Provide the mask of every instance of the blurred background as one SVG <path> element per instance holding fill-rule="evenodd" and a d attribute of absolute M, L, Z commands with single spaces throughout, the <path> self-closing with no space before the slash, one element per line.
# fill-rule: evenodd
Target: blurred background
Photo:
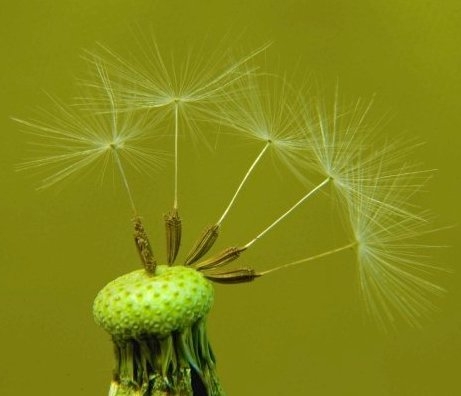
<path fill-rule="evenodd" d="M 289 1 L 185 1 L 121 0 L 37 1 L 16 0 L 3 5 L 0 28 L 1 61 L 0 174 L 0 335 L 2 351 L 0 361 L 0 395 L 107 395 L 113 362 L 110 338 L 92 322 L 91 305 L 98 290 L 112 278 L 139 267 L 138 258 L 132 243 L 129 206 L 122 188 L 109 182 L 100 187 L 89 176 L 39 193 L 34 189 L 39 180 L 31 174 L 15 172 L 16 165 L 27 158 L 30 138 L 9 117 L 30 118 L 37 106 L 49 107 L 48 93 L 66 100 L 76 95 L 74 79 L 88 69 L 81 56 L 100 42 L 123 55 L 136 50 L 136 35 L 154 36 L 165 53 L 199 47 L 205 54 L 214 52 L 223 40 L 238 51 L 248 51 L 268 41 L 273 43 L 261 60 L 269 70 L 284 74 L 297 86 L 312 80 L 329 89 L 338 82 L 342 96 L 351 101 L 376 97 L 370 117 L 384 120 L 382 130 L 391 140 L 404 135 L 425 142 L 415 155 L 427 169 L 438 169 L 420 203 L 437 214 L 436 226 L 455 226 L 432 235 L 431 242 L 449 247 L 434 252 L 434 261 L 454 270 L 453 274 L 441 274 L 437 281 L 449 291 L 445 298 L 436 302 L 439 310 L 417 330 L 399 324 L 398 330 L 385 335 L 363 316 L 353 256 L 347 253 L 277 273 L 250 284 L 216 287 L 216 302 L 209 319 L 209 334 L 217 356 L 219 372 L 227 395 L 460 395 L 461 338 L 461 277 L 458 265 L 460 206 L 459 167 L 461 119 L 458 96 L 461 88 L 461 5 L 459 1 L 335 0 Z M 260 146 L 225 139 L 217 143 L 217 152 L 203 150 L 182 139 L 180 205 L 184 228 L 184 245 L 187 250 L 203 227 L 217 218 Z M 262 270 L 336 246 L 334 241 L 344 239 L 325 203 L 308 204 L 244 254 L 241 263 Z M 256 172 L 223 227 L 219 247 L 243 243 L 300 196 L 304 186 L 275 169 L 268 159 Z M 163 214 L 170 209 L 172 196 L 171 164 L 150 178 L 132 175 L 134 194 L 160 257 L 164 257 Z"/>

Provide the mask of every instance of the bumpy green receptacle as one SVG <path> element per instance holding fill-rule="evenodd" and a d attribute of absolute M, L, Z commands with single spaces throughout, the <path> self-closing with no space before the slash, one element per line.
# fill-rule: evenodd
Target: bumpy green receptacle
<path fill-rule="evenodd" d="M 106 285 L 98 294 L 94 302 L 93 311 L 96 322 L 112 335 L 115 349 L 116 366 L 109 396 L 168 396 L 172 395 L 191 396 L 196 395 L 219 396 L 223 395 L 215 370 L 215 362 L 206 333 L 206 316 L 212 306 L 213 298 L 213 290 L 211 284 L 196 270 L 180 266 L 158 266 L 153 276 L 142 270 L 135 271 L 120 277 Z"/>

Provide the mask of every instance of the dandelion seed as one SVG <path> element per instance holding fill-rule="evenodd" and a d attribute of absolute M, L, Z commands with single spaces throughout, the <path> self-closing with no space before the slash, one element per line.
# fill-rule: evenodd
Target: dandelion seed
<path fill-rule="evenodd" d="M 245 246 L 241 248 L 239 247 L 231 247 L 227 248 L 217 255 L 209 259 L 194 265 L 193 267 L 198 270 L 202 271 L 203 270 L 215 269 L 221 267 L 238 258 L 242 252 L 246 250 Z"/>
<path fill-rule="evenodd" d="M 167 261 L 170 265 L 174 262 L 179 251 L 181 236 L 182 229 L 181 220 L 178 214 L 177 210 L 173 209 L 173 211 L 164 216 L 166 230 L 167 250 Z"/>
<path fill-rule="evenodd" d="M 254 269 L 250 268 L 241 268 L 233 270 L 217 273 L 211 273 L 205 272 L 205 277 L 210 280 L 217 283 L 228 284 L 233 284 L 250 282 L 262 276 L 262 274 L 258 274 Z"/>
<path fill-rule="evenodd" d="M 209 251 L 217 239 L 221 225 L 221 224 L 227 215 L 248 178 L 259 161 L 271 143 L 268 142 L 247 171 L 229 203 L 217 223 L 206 228 L 199 239 L 196 242 L 186 258 L 185 264 L 190 265 L 199 259 Z"/>
<path fill-rule="evenodd" d="M 419 143 L 410 140 L 396 139 L 390 143 L 379 138 L 375 130 L 377 125 L 371 125 L 367 119 L 372 102 L 365 104 L 359 100 L 353 107 L 340 106 L 338 91 L 335 97 L 330 110 L 326 107 L 325 102 L 315 98 L 310 105 L 305 105 L 303 116 L 307 140 L 306 163 L 311 171 L 330 177 L 340 200 L 363 193 L 367 184 L 373 184 L 378 174 L 380 181 L 379 188 L 385 191 L 392 189 L 395 193 L 399 192 L 416 194 L 431 176 L 434 170 L 419 171 L 418 165 L 408 162 L 409 155 Z M 388 208 L 405 216 L 418 216 L 406 198 L 406 204 L 389 207 L 390 203 L 384 203 Z M 399 189 L 395 188 L 398 183 Z"/>
<path fill-rule="evenodd" d="M 257 76 L 249 74 L 237 82 L 242 86 L 237 92 L 247 92 L 243 98 L 239 95 L 229 94 L 226 101 L 221 102 L 220 118 L 221 122 L 245 137 L 263 142 L 264 145 L 246 172 L 224 211 L 218 220 L 213 226 L 214 232 L 210 233 L 205 231 L 196 243 L 186 259 L 186 264 L 190 265 L 207 253 L 215 241 L 222 223 L 228 214 L 250 176 L 267 152 L 272 152 L 295 173 L 299 173 L 299 169 L 294 163 L 300 160 L 302 153 L 305 149 L 305 140 L 296 118 L 292 107 L 288 101 L 287 86 L 285 82 L 272 76 Z"/>
<path fill-rule="evenodd" d="M 142 119 L 136 119 L 126 116 L 119 120 L 119 126 L 114 136 L 112 130 L 111 121 L 106 115 L 81 114 L 77 110 L 69 108 L 54 99 L 55 113 L 41 111 L 38 119 L 29 121 L 16 118 L 13 119 L 27 128 L 27 132 L 34 136 L 35 140 L 33 144 L 37 146 L 42 153 L 40 157 L 24 162 L 17 168 L 21 170 L 37 170 L 48 174 L 39 186 L 40 189 L 49 187 L 81 172 L 86 168 L 96 168 L 101 171 L 101 180 L 104 176 L 111 161 L 118 168 L 116 158 L 120 158 L 137 171 L 144 173 L 148 173 L 158 169 L 162 161 L 163 154 L 146 146 L 152 139 L 146 132 L 147 122 Z M 52 121 L 43 121 L 48 118 Z"/>
<path fill-rule="evenodd" d="M 371 148 L 373 140 L 373 127 L 367 124 L 366 119 L 372 103 L 365 104 L 360 99 L 351 107 L 340 106 L 338 90 L 337 89 L 330 110 L 327 105 L 327 101 L 314 97 L 309 101 L 304 101 L 303 111 L 300 118 L 303 123 L 305 129 L 308 150 L 306 154 L 306 163 L 312 171 L 331 178 L 334 185 L 340 190 L 349 187 L 350 175 L 355 173 L 357 167 L 373 166 L 373 157 L 368 158 L 368 164 L 363 161 L 364 153 Z"/>
<path fill-rule="evenodd" d="M 399 174 L 395 175 L 395 184 L 383 188 L 380 184 L 383 180 L 378 173 L 374 178 L 374 184 L 363 185 L 362 190 L 350 196 L 348 206 L 350 222 L 357 245 L 357 250 L 360 284 L 364 301 L 368 312 L 383 328 L 389 323 L 394 324 L 398 315 L 412 325 L 418 326 L 422 318 L 434 309 L 431 297 L 445 293 L 444 289 L 427 279 L 438 268 L 428 263 L 422 253 L 433 247 L 420 242 L 421 237 L 432 230 L 428 228 L 429 221 L 425 213 L 411 216 L 406 214 L 408 210 L 396 210 L 395 208 L 408 207 L 408 198 L 413 194 L 402 188 Z"/>
<path fill-rule="evenodd" d="M 122 111 L 135 111 L 173 106 L 178 102 L 183 112 L 188 108 L 199 108 L 209 104 L 215 105 L 220 99 L 243 76 L 255 69 L 247 66 L 250 61 L 260 53 L 266 50 L 269 45 L 264 45 L 246 55 L 236 59 L 226 58 L 220 53 L 216 52 L 208 56 L 204 56 L 191 50 L 182 63 L 173 57 L 167 60 L 162 54 L 155 40 L 144 39 L 138 45 L 137 55 L 128 61 L 106 47 L 100 46 L 103 54 L 89 53 L 89 62 L 102 62 L 106 65 L 115 84 L 115 88 L 122 103 Z M 93 81 L 88 81 L 88 85 L 97 87 Z"/>
<path fill-rule="evenodd" d="M 165 156 L 162 152 L 151 148 L 155 135 L 147 131 L 156 125 L 144 117 L 127 114 L 119 115 L 97 114 L 80 111 L 76 108 L 67 106 L 56 99 L 52 99 L 53 111 L 48 111 L 40 108 L 37 119 L 27 120 L 12 118 L 23 126 L 34 139 L 32 144 L 38 148 L 41 156 L 24 162 L 18 166 L 18 170 L 35 170 L 48 174 L 42 181 L 38 188 L 43 189 L 54 185 L 89 168 L 97 168 L 100 172 L 101 179 L 103 179 L 111 162 L 115 169 L 119 170 L 119 160 L 124 162 L 137 171 L 145 174 L 149 174 L 159 169 Z"/>
<path fill-rule="evenodd" d="M 294 100 L 297 94 L 295 94 L 284 79 L 273 75 L 249 74 L 237 82 L 241 86 L 236 95 L 234 91 L 227 95 L 226 100 L 221 102 L 219 116 L 222 123 L 236 132 L 237 136 L 264 143 L 261 153 L 267 151 L 276 156 L 279 161 L 286 166 L 295 174 L 299 176 L 300 163 L 303 159 L 306 148 L 304 130 L 299 121 L 300 106 Z M 243 98 L 239 93 L 244 92 Z"/>
<path fill-rule="evenodd" d="M 144 227 L 142 220 L 139 216 L 135 216 L 133 220 L 134 226 L 134 241 L 136 246 L 142 263 L 147 273 L 154 274 L 157 265 L 149 239 Z"/>
<path fill-rule="evenodd" d="M 148 173 L 159 168 L 163 155 L 161 152 L 148 148 L 155 135 L 147 131 L 155 125 L 152 120 L 148 122 L 145 117 L 126 113 L 122 114 L 118 112 L 116 100 L 111 84 L 103 65 L 97 64 L 97 71 L 102 84 L 105 88 L 106 97 L 112 112 L 104 114 L 84 112 L 74 107 L 67 107 L 57 100 L 53 100 L 54 108 L 52 112 L 41 110 L 40 119 L 29 121 L 14 118 L 27 129 L 37 140 L 36 144 L 43 149 L 48 149 L 51 153 L 45 153 L 39 158 L 24 162 L 18 169 L 23 170 L 35 169 L 51 173 L 44 178 L 39 188 L 46 188 L 80 173 L 85 169 L 94 168 L 101 171 L 101 181 L 104 177 L 111 162 L 114 171 L 119 174 L 128 198 L 134 217 L 134 235 L 137 248 L 143 263 L 148 272 L 152 272 L 155 267 L 152 250 L 137 210 L 122 161 L 126 163 L 139 172 Z"/>
<path fill-rule="evenodd" d="M 214 244 L 219 234 L 219 226 L 215 224 L 210 226 L 209 226 L 204 230 L 199 238 L 195 243 L 192 249 L 187 256 L 185 261 L 185 265 L 191 265 L 205 255 L 211 248 Z"/>

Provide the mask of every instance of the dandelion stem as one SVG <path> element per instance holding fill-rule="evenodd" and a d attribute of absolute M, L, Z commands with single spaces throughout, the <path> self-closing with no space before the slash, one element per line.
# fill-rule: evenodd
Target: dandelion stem
<path fill-rule="evenodd" d="M 352 248 L 357 245 L 357 242 L 353 242 L 344 246 L 331 250 L 327 251 L 323 253 L 289 263 L 271 269 L 258 273 L 260 276 L 264 275 L 283 269 L 293 266 L 323 258 L 348 249 Z"/>
<path fill-rule="evenodd" d="M 248 248 L 268 232 L 300 205 L 306 200 L 313 195 L 323 187 L 330 182 L 331 178 L 329 177 L 326 179 L 305 195 L 289 209 L 271 224 L 253 239 L 244 246 L 245 249 Z"/>
<path fill-rule="evenodd" d="M 229 211 L 233 205 L 237 197 L 251 173 L 262 157 L 270 145 L 272 141 L 268 140 L 264 147 L 254 161 L 246 173 L 238 187 L 231 200 L 224 212 L 216 224 L 217 226 L 221 226 L 220 225 L 227 215 Z"/>
<path fill-rule="evenodd" d="M 173 205 L 174 209 L 178 209 L 178 150 L 179 120 L 179 107 L 177 99 L 175 102 L 174 112 L 175 134 L 174 143 L 175 157 L 174 186 L 174 201 Z"/>

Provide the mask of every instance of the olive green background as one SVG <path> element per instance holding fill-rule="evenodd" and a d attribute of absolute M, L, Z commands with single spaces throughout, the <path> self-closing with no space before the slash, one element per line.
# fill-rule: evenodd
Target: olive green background
<path fill-rule="evenodd" d="M 457 395 L 461 393 L 461 276 L 458 270 L 459 255 L 461 120 L 460 102 L 461 82 L 461 5 L 460 1 L 330 0 L 294 1 L 89 1 L 19 0 L 2 4 L 0 31 L 1 48 L 0 203 L 0 395 L 106 395 L 113 362 L 109 337 L 92 322 L 91 305 L 96 292 L 109 280 L 140 265 L 131 240 L 130 213 L 123 190 L 108 183 L 99 188 L 91 177 L 42 192 L 33 190 L 38 180 L 33 175 L 15 172 L 14 167 L 26 157 L 28 137 L 8 117 L 29 117 L 36 106 L 49 104 L 44 91 L 65 99 L 75 94 L 73 79 L 87 67 L 81 58 L 84 49 L 93 49 L 99 41 L 125 55 L 139 32 L 148 36 L 152 30 L 163 49 L 203 45 L 213 50 L 223 37 L 238 50 L 247 50 L 272 40 L 266 59 L 267 65 L 301 84 L 310 76 L 327 88 L 339 83 L 341 94 L 350 99 L 376 97 L 371 117 L 385 117 L 384 130 L 391 138 L 404 134 L 427 142 L 416 152 L 426 168 L 439 169 L 421 201 L 439 216 L 435 224 L 455 226 L 432 236 L 434 243 L 450 246 L 435 252 L 434 260 L 456 271 L 437 280 L 450 291 L 444 299 L 436 302 L 440 309 L 419 331 L 400 325 L 398 331 L 384 334 L 365 318 L 361 308 L 352 256 L 348 253 L 274 274 L 248 285 L 216 287 L 216 302 L 209 319 L 209 330 L 224 387 L 230 396 L 261 395 Z M 223 139 L 214 153 L 182 143 L 180 201 L 184 225 L 184 246 L 189 246 L 203 226 L 215 220 L 259 146 Z M 241 262 L 261 270 L 335 246 L 336 233 L 329 231 L 334 222 L 326 204 L 311 202 L 246 253 Z M 304 188 L 297 181 L 275 171 L 269 160 L 256 173 L 224 226 L 219 246 L 245 242 L 300 195 Z M 171 204 L 171 165 L 151 178 L 132 177 L 135 195 L 159 256 L 163 257 L 162 215 Z"/>

